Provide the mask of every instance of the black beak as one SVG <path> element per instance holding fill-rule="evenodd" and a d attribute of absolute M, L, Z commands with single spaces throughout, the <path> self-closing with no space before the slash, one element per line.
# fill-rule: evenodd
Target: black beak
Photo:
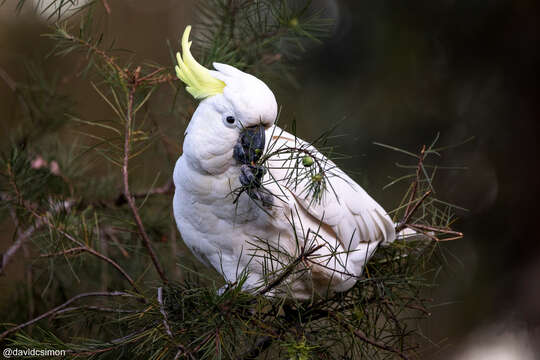
<path fill-rule="evenodd" d="M 263 154 L 265 143 L 265 127 L 261 124 L 255 126 L 244 128 L 234 149 L 233 157 L 242 164 L 252 165 L 256 163 Z"/>
<path fill-rule="evenodd" d="M 257 163 L 263 154 L 265 145 L 265 128 L 261 123 L 260 125 L 244 128 L 234 148 L 233 157 L 242 164 L 240 168 L 241 172 L 239 178 L 240 182 L 247 190 L 248 196 L 255 200 L 261 200 L 264 206 L 272 206 L 273 202 L 273 197 L 262 185 L 262 180 L 265 173 L 264 165 Z"/>

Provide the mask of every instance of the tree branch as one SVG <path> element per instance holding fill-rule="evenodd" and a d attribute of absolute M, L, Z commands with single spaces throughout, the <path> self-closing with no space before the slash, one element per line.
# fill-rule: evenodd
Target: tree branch
<path fill-rule="evenodd" d="M 168 195 L 174 193 L 174 184 L 171 178 L 165 185 L 155 188 L 153 188 L 145 192 L 133 193 L 132 196 L 136 199 L 141 198 L 145 198 L 151 195 Z M 120 206 L 128 202 L 126 198 L 124 193 L 119 195 L 115 201 L 115 206 Z"/>
<path fill-rule="evenodd" d="M 107 296 L 119 296 L 134 297 L 134 295 L 125 292 L 115 291 L 113 292 L 92 292 L 79 294 L 73 297 L 62 304 L 50 310 L 35 318 L 17 326 L 11 328 L 7 330 L 0 334 L 0 342 L 7 336 L 22 329 L 35 323 L 52 315 L 65 308 L 70 304 L 82 298 L 88 297 Z"/>
<path fill-rule="evenodd" d="M 0 266 L 0 274 L 4 274 L 4 270 L 11 259 L 17 252 L 26 241 L 29 240 L 33 233 L 37 230 L 44 225 L 43 221 L 38 220 L 34 225 L 32 225 L 25 231 L 18 236 L 16 241 L 2 254 Z"/>
<path fill-rule="evenodd" d="M 410 211 L 406 211 L 406 214 L 404 218 L 396 227 L 395 231 L 398 233 L 404 229 L 408 226 L 408 222 L 413 214 L 414 214 L 420 205 L 431 193 L 431 190 L 428 190 L 414 205 Z M 415 186 L 412 187 L 415 188 Z"/>
<path fill-rule="evenodd" d="M 394 353 L 402 359 L 404 360 L 408 360 L 408 358 L 402 351 L 394 349 L 394 348 L 378 341 L 368 336 L 359 329 L 355 329 L 349 324 L 346 326 L 340 321 L 336 314 L 330 313 L 331 316 L 340 326 L 345 328 L 352 332 L 358 338 L 366 343 L 383 350 Z"/>
<path fill-rule="evenodd" d="M 126 115 L 126 119 L 124 143 L 124 154 L 122 170 L 124 191 L 124 195 L 131 210 L 144 244 L 148 251 L 155 268 L 164 284 L 169 283 L 151 245 L 151 242 L 146 232 L 137 208 L 134 198 L 129 189 L 129 177 L 128 168 L 130 148 L 131 138 L 131 128 L 133 121 L 134 94 L 136 90 L 138 82 L 138 75 L 140 71 L 140 67 L 135 70 L 129 92 Z"/>
<path fill-rule="evenodd" d="M 167 333 L 171 338 L 172 339 L 174 339 L 172 332 L 168 323 L 167 316 L 167 315 L 164 308 L 162 296 L 162 287 L 158 287 L 157 292 L 157 300 L 160 307 L 160 313 L 162 314 L 163 318 L 163 324 L 165 329 Z"/>
<path fill-rule="evenodd" d="M 3 274 L 6 267 L 12 258 L 26 241 L 30 239 L 34 232 L 47 223 L 47 222 L 39 216 L 34 224 L 32 225 L 25 231 L 18 236 L 16 241 L 10 246 L 4 254 L 2 254 L 0 265 L 0 274 Z M 63 206 L 57 206 L 51 210 L 52 212 L 56 212 L 60 210 L 67 210 L 74 205 L 74 201 L 70 200 L 62 202 Z M 23 201 L 19 198 L 24 207 L 33 213 L 34 211 L 29 204 Z M 4 201 L 12 200 L 9 196 L 4 194 L 0 194 L 0 198 Z M 14 213 L 13 214 L 13 209 L 10 208 L 15 225 L 18 226 L 18 220 Z"/>
<path fill-rule="evenodd" d="M 120 272 L 122 276 L 126 279 L 137 293 L 141 293 L 140 292 L 132 278 L 127 273 L 120 265 L 110 258 L 91 248 L 87 246 L 83 243 L 79 241 L 69 234 L 57 228 L 50 224 L 51 227 L 55 229 L 64 236 L 73 242 L 80 246 L 79 247 L 65 250 L 56 254 L 45 254 L 45 256 L 66 255 L 74 252 L 81 251 L 87 252 L 105 261 L 111 265 Z"/>
<path fill-rule="evenodd" d="M 257 293 L 260 295 L 263 295 L 279 285 L 293 272 L 297 265 L 304 261 L 311 255 L 318 250 L 325 246 L 325 244 L 320 244 L 320 245 L 313 247 L 306 251 L 303 247 L 301 254 L 292 262 L 288 265 L 287 269 L 282 272 L 281 274 L 261 290 Z"/>

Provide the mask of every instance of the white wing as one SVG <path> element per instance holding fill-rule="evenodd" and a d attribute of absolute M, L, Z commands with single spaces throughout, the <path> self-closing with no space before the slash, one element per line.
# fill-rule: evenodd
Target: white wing
<path fill-rule="evenodd" d="M 299 216 L 304 230 L 311 228 L 311 232 L 319 231 L 332 238 L 324 240 L 330 244 L 335 243 L 341 252 L 345 253 L 339 266 L 336 261 L 326 264 L 325 269 L 343 270 L 355 276 L 359 276 L 365 263 L 373 253 L 380 242 L 393 242 L 396 236 L 394 224 L 384 209 L 355 182 L 333 163 L 312 146 L 276 126 L 266 131 L 267 152 L 278 153 L 268 161 L 267 187 L 284 201 L 274 201 L 274 205 L 286 204 L 288 213 L 294 212 Z M 305 149 L 326 170 L 327 184 L 321 200 L 314 200 L 308 188 L 312 178 L 301 174 L 305 169 L 297 152 L 291 156 L 291 148 Z M 296 171 L 299 167 L 301 175 L 296 178 Z M 349 264 L 343 264 L 343 258 L 349 259 Z M 331 249 L 325 249 L 327 254 L 332 253 Z M 353 286 L 349 280 L 347 287 Z M 356 252 L 353 256 L 349 254 Z"/>

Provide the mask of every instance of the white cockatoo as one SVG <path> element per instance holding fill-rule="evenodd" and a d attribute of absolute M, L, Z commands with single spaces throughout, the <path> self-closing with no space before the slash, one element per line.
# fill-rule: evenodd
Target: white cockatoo
<path fill-rule="evenodd" d="M 274 95 L 265 83 L 253 76 L 226 64 L 214 63 L 215 71 L 203 67 L 190 54 L 189 25 L 182 37 L 182 54 L 177 53 L 176 75 L 186 84 L 187 91 L 201 101 L 186 129 L 182 154 L 176 163 L 173 176 L 176 189 L 173 202 L 175 220 L 184 241 L 200 261 L 215 268 L 230 283 L 235 283 L 243 272 L 247 272 L 247 279 L 243 285 L 246 290 L 260 289 L 272 274 L 276 274 L 309 247 L 316 250 L 308 258 L 297 262 L 297 267 L 304 269 L 290 276 L 267 294 L 276 296 L 280 290 L 297 299 L 307 299 L 314 295 L 323 295 L 347 290 L 353 286 L 379 244 L 392 242 L 396 239 L 395 225 L 385 210 L 356 183 L 312 146 L 274 125 L 279 110 Z M 309 185 L 323 179 L 306 176 L 291 179 L 291 163 L 298 163 L 300 158 L 300 165 L 295 172 L 311 166 L 313 162 L 324 163 L 332 174 L 326 178 L 327 185 L 314 201 L 310 196 Z M 264 168 L 253 161 L 269 151 L 276 154 L 267 160 Z M 300 149 L 310 156 L 296 157 L 285 149 Z M 245 188 L 250 182 L 255 183 L 254 189 L 238 193 L 235 189 Z M 255 150 L 247 148 L 249 142 L 254 143 Z"/>

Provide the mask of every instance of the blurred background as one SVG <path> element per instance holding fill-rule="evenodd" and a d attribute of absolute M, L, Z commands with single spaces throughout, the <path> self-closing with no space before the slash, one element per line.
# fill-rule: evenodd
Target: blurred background
<path fill-rule="evenodd" d="M 404 187 L 382 188 L 402 171 L 394 166 L 396 161 L 407 162 L 407 158 L 373 145 L 374 141 L 389 144 L 417 153 L 422 144 L 429 144 L 440 131 L 440 145 L 455 144 L 474 136 L 472 140 L 445 153 L 441 163 L 453 166 L 466 166 L 467 170 L 443 172 L 439 176 L 439 197 L 469 209 L 460 213 L 455 228 L 467 234 L 464 239 L 445 244 L 454 254 L 432 294 L 434 299 L 431 318 L 423 324 L 424 334 L 441 347 L 425 356 L 436 359 L 540 359 L 540 242 L 537 225 L 539 160 L 538 117 L 540 113 L 538 68 L 540 35 L 539 3 L 531 0 L 513 1 L 442 0 L 422 1 L 373 1 L 318 0 L 312 5 L 336 21 L 332 34 L 319 45 L 310 44 L 293 64 L 293 81 L 274 78 L 263 79 L 274 89 L 282 110 L 281 121 L 297 120 L 297 135 L 309 141 L 338 122 L 336 134 L 347 135 L 339 138 L 337 151 L 352 157 L 339 163 L 354 173 L 357 180 L 387 209 L 396 207 Z M 26 80 L 29 63 L 39 66 L 72 101 L 70 111 L 93 119 L 106 118 L 110 111 L 93 89 L 89 80 L 77 76 L 83 65 L 62 57 L 47 57 L 53 43 L 40 35 L 51 31 L 44 16 L 36 14 L 29 0 L 20 15 L 15 15 L 16 1 L 9 1 L 0 8 L 0 143 L 5 142 L 17 126 L 17 99 L 13 92 L 13 83 Z M 171 62 L 166 40 L 175 45 L 186 24 L 194 24 L 194 1 L 160 1 L 126 0 L 105 2 L 109 8 L 99 7 L 95 17 L 108 40 L 115 39 L 115 48 L 128 49 L 134 62 L 149 61 L 169 66 Z M 175 161 L 163 154 L 151 153 L 141 158 L 136 183 L 150 183 L 159 172 L 159 183 L 166 182 Z M 172 153 L 179 155 L 187 118 L 179 114 L 160 116 L 162 131 L 175 141 L 170 144 Z M 3 300 L 12 293 L 13 276 L 0 279 Z M 60 138 L 69 145 L 77 135 L 63 127 Z M 0 251 L 6 249 L 12 236 L 4 225 Z M 164 91 L 151 100 L 165 103 L 172 95 Z M 14 264 L 9 275 L 21 270 L 21 265 Z M 106 174 L 110 169 L 96 167 L 96 171 Z"/>

